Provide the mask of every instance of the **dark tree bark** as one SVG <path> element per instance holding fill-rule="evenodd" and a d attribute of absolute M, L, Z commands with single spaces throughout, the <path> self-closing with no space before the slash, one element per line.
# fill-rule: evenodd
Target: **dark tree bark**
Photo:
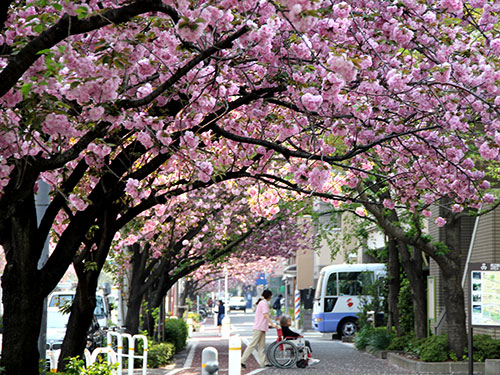
<path fill-rule="evenodd" d="M 378 206 L 366 203 L 365 206 L 376 218 L 379 224 L 386 233 L 413 248 L 419 250 L 414 252 L 415 255 L 421 250 L 435 260 L 443 274 L 444 294 L 445 300 L 446 316 L 448 327 L 448 343 L 451 350 L 460 358 L 463 356 L 467 342 L 467 335 L 465 321 L 465 308 L 464 293 L 461 284 L 461 262 L 462 256 L 460 242 L 460 217 L 467 214 L 452 214 L 451 211 L 447 211 L 447 223 L 444 228 L 446 232 L 445 248 L 429 241 L 425 238 L 421 232 L 417 230 L 415 234 L 410 236 L 402 227 L 393 223 L 389 217 L 385 216 L 383 210 Z M 424 314 L 424 310 L 422 306 L 416 306 L 421 309 L 419 316 Z M 359 194 L 365 198 L 364 193 Z"/>
<path fill-rule="evenodd" d="M 125 320 L 125 327 L 128 333 L 135 334 L 139 333 L 139 319 L 143 298 L 147 290 L 146 280 L 147 274 L 146 267 L 149 254 L 147 245 L 143 250 L 138 244 L 134 244 L 128 248 L 134 252 L 131 261 L 131 279 L 129 285 L 128 293 L 127 312 Z"/>
<path fill-rule="evenodd" d="M 444 243 L 447 247 L 446 252 L 435 250 L 433 258 L 438 264 L 442 274 L 443 291 L 446 311 L 446 320 L 448 327 L 448 343 L 451 350 L 456 353 L 458 359 L 463 356 L 467 343 L 466 320 L 464 293 L 461 282 L 463 271 L 461 265 L 463 255 L 461 251 L 460 237 L 461 227 L 461 219 L 465 214 L 453 214 L 448 210 L 447 223 L 444 228 L 446 234 Z"/>
<path fill-rule="evenodd" d="M 413 249 L 411 254 L 407 244 L 402 241 L 399 241 L 400 256 L 403 267 L 408 278 L 411 291 L 413 305 L 414 325 L 414 333 L 416 338 L 425 338 L 427 335 L 427 300 L 425 278 L 423 270 L 423 261 L 421 249 Z"/>
<path fill-rule="evenodd" d="M 396 334 L 399 336 L 402 334 L 400 325 L 398 303 L 400 287 L 400 269 L 399 256 L 397 246 L 397 242 L 394 238 L 389 238 L 387 249 L 388 257 L 388 267 L 387 271 L 388 275 L 387 279 L 388 289 L 388 295 L 387 299 L 388 307 L 388 315 L 387 326 L 389 330 L 394 326 L 396 330 Z"/>
<path fill-rule="evenodd" d="M 427 302 L 426 287 L 423 266 L 422 249 L 415 248 L 411 249 L 406 241 L 388 232 L 389 240 L 390 260 L 389 258 L 390 277 L 393 277 L 397 266 L 399 274 L 399 265 L 401 264 L 408 278 L 411 291 L 414 320 L 414 333 L 416 337 L 423 338 L 427 336 Z M 380 227 L 383 228 L 386 223 L 399 223 L 400 219 L 397 210 L 391 210 L 386 213 L 382 204 L 376 205 L 367 203 L 365 206 L 367 210 L 373 214 Z M 379 195 L 379 201 L 381 202 L 385 199 L 391 199 L 389 190 L 381 193 L 378 191 L 379 187 L 374 185 L 369 189 Z M 395 310 L 398 315 L 397 324 L 395 316 L 394 319 L 396 330 L 401 333 L 399 325 L 399 315 L 396 302 Z M 392 294 L 396 292 L 389 290 L 391 303 L 395 303 L 393 299 L 399 297 L 399 285 L 396 297 Z M 415 219 L 413 225 L 418 229 L 420 224 Z M 421 233 L 419 229 L 417 233 Z M 398 258 L 397 262 L 395 258 Z"/>
<path fill-rule="evenodd" d="M 67 361 L 66 359 L 77 356 L 83 357 L 83 353 L 86 346 L 87 337 L 92 324 L 96 305 L 96 293 L 98 286 L 98 280 L 110 249 L 111 242 L 116 231 L 114 225 L 116 217 L 116 210 L 113 214 L 112 208 L 108 208 L 103 210 L 102 216 L 98 222 L 99 228 L 94 238 L 81 256 L 75 259 L 74 266 L 78 279 L 78 284 L 69 319 L 59 358 L 58 371 L 64 372 Z M 97 243 L 98 247 L 93 251 L 90 250 L 92 244 Z M 93 267 L 87 267 L 92 261 Z"/>
<path fill-rule="evenodd" d="M 79 215 L 67 228 L 67 232 L 60 239 L 52 258 L 39 270 L 38 265 L 49 230 L 44 228 L 43 219 L 38 227 L 34 196 L 34 186 L 39 172 L 36 167 L 24 169 L 21 165 L 12 171 L 12 179 L 6 189 L 6 194 L 12 193 L 12 199 L 4 204 L 5 214 L 0 220 L 0 238 L 6 254 L 7 264 L 2 279 L 4 313 L 3 322 L 4 326 L 1 364 L 6 368 L 6 373 L 16 375 L 38 373 L 38 369 L 40 354 L 38 350 L 38 337 L 40 332 L 44 298 L 53 290 L 71 262 L 70 251 L 76 247 L 88 227 L 88 217 L 84 214 Z M 16 187 L 18 174 L 23 174 L 21 181 Z M 47 211 L 50 216 L 50 205 Z"/>

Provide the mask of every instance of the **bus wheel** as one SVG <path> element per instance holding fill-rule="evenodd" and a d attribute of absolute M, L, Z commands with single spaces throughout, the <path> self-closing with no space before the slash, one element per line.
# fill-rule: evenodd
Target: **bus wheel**
<path fill-rule="evenodd" d="M 356 321 L 352 319 L 348 319 L 348 320 L 343 321 L 340 328 L 340 332 L 341 336 L 345 336 L 349 337 L 350 336 L 354 336 L 357 330 L 357 326 Z"/>

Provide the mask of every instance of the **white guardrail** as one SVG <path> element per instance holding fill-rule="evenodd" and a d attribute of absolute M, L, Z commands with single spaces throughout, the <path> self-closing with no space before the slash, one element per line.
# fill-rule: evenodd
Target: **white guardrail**
<path fill-rule="evenodd" d="M 146 335 L 133 335 L 111 331 L 107 332 L 107 347 L 97 347 L 91 354 L 86 348 L 84 353 L 86 365 L 88 366 L 97 361 L 99 355 L 103 354 L 107 356 L 107 362 L 111 364 L 114 363 L 118 363 L 118 369 L 114 372 L 119 375 L 123 375 L 123 358 L 128 358 L 128 375 L 133 375 L 134 371 L 134 359 L 142 359 L 142 374 L 146 375 L 147 367 L 147 363 L 148 341 Z M 60 349 L 53 351 L 47 351 L 46 356 L 50 363 L 50 372 L 56 372 L 59 356 L 61 351 Z M 140 340 L 142 340 L 143 346 L 142 356 L 135 353 L 136 343 Z M 124 354 L 124 340 L 125 338 L 129 350 Z M 113 348 L 114 344 L 116 348 L 116 352 Z"/>

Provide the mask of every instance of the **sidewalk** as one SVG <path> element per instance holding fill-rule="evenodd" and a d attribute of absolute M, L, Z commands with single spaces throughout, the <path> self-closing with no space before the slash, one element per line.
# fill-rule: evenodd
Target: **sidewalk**
<path fill-rule="evenodd" d="M 222 339 L 219 333 L 218 327 L 214 326 L 213 322 L 213 318 L 209 317 L 201 327 L 200 332 L 194 332 L 189 339 L 187 348 L 182 352 L 176 355 L 174 364 L 162 369 L 148 369 L 147 375 L 197 375 L 201 374 L 201 357 L 203 349 L 210 346 L 215 348 L 218 353 L 219 371 L 219 375 L 228 375 L 228 339 Z M 254 375 L 266 369 L 261 367 L 252 355 L 246 363 L 246 369 L 241 369 L 241 375 Z M 242 354 L 247 346 L 242 342 Z M 140 374 L 137 370 L 133 373 Z"/>

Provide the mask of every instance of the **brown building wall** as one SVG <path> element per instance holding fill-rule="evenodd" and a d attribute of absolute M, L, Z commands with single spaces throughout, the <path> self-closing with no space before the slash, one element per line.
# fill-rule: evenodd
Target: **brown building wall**
<path fill-rule="evenodd" d="M 500 231 L 500 208 L 491 213 L 480 217 L 469 262 L 477 263 L 479 262 L 496 263 L 500 262 L 499 246 L 498 243 Z M 435 262 L 431 258 L 430 265 L 430 275 L 436 278 L 436 312 L 437 319 L 435 329 L 437 334 L 446 332 L 446 319 L 442 319 L 444 310 L 444 299 L 439 268 Z M 462 265 L 461 275 L 464 275 L 468 254 L 473 232 L 475 221 L 475 217 L 464 217 L 461 221 L 461 243 Z M 439 228 L 431 222 L 429 228 L 429 233 L 435 241 L 445 241 L 446 232 L 443 228 Z M 474 334 L 487 334 L 499 338 L 500 336 L 500 330 L 491 328 L 474 328 Z M 466 274 L 464 288 L 466 311 L 469 307 L 469 282 L 467 272 Z M 439 216 L 439 207 L 432 207 L 432 218 Z"/>
<path fill-rule="evenodd" d="M 470 263 L 480 263 L 484 262 L 489 263 L 499 263 L 500 259 L 499 249 L 500 219 L 500 210 L 496 209 L 491 213 L 480 217 L 477 231 L 470 259 Z M 500 339 L 500 329 L 496 328 L 476 328 L 474 330 L 474 334 L 487 334 Z M 468 308 L 470 292 L 468 273 L 464 290 L 467 306 L 467 310 Z M 466 314 L 470 314 L 468 310 Z"/>

